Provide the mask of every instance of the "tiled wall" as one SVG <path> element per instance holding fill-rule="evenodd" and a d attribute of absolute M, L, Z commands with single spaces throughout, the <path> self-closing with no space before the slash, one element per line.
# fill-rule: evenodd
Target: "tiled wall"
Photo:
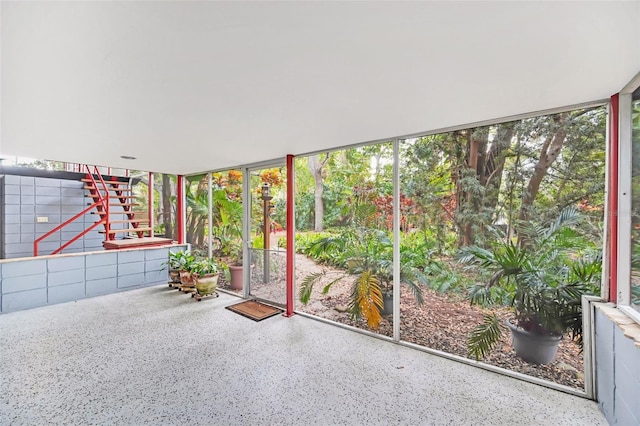
<path fill-rule="evenodd" d="M 1 258 L 8 259 L 33 256 L 33 244 L 34 240 L 85 209 L 92 201 L 87 195 L 83 182 L 72 180 L 12 175 L 6 174 L 0 181 L 0 194 L 3 206 L 1 231 L 3 236 L 0 250 Z M 39 255 L 47 255 L 99 220 L 99 215 L 88 213 L 49 237 L 39 244 Z M 63 254 L 101 250 L 104 236 L 97 231 L 104 229 L 99 226 L 63 250 Z M 47 223 L 37 222 L 38 217 L 47 218 Z M 116 225 L 114 229 L 124 225 Z"/>
<path fill-rule="evenodd" d="M 636 347 L 633 339 L 624 336 L 622 329 L 600 310 L 596 309 L 595 327 L 596 331 L 595 339 L 596 351 L 596 374 L 597 398 L 602 411 L 611 425 L 640 425 L 640 348 Z"/>
<path fill-rule="evenodd" d="M 169 280 L 163 264 L 168 260 L 168 252 L 182 249 L 186 247 L 174 245 L 165 247 L 75 254 L 66 256 L 47 256 L 22 260 L 10 260 L 0 261 L 0 312 L 4 313 L 76 300 L 84 298 L 165 283 Z"/>

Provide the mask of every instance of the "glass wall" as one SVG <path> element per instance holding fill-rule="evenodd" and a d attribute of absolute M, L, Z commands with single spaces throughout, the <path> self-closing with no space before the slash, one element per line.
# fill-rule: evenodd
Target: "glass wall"
<path fill-rule="evenodd" d="M 632 132 L 632 216 L 631 239 L 631 289 L 630 306 L 640 313 L 640 87 L 634 91 L 632 97 L 631 116 Z"/>
<path fill-rule="evenodd" d="M 345 324 L 391 336 L 393 332 L 392 302 L 393 252 L 392 178 L 393 144 L 390 142 L 314 155 L 296 159 L 296 270 L 297 306 L 299 310 Z"/>
<path fill-rule="evenodd" d="M 400 335 L 402 340 L 577 388 L 583 388 L 583 362 L 579 341 L 571 338 L 581 331 L 580 294 L 600 294 L 602 231 L 604 204 L 605 136 L 605 109 L 600 107 L 405 140 L 400 143 L 401 286 Z M 561 338 L 557 354 L 546 361 L 515 350 L 510 341 L 522 330 L 553 340 Z"/>

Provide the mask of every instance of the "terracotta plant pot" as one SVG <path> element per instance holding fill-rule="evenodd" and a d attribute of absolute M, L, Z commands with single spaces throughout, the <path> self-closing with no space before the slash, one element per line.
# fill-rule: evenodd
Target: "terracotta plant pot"
<path fill-rule="evenodd" d="M 230 288 L 234 290 L 243 290 L 243 265 L 229 265 L 230 277 Z"/>
<path fill-rule="evenodd" d="M 180 276 L 180 274 L 178 270 L 170 270 L 169 272 L 169 276 L 171 280 L 172 283 L 181 283 Z"/>
<path fill-rule="evenodd" d="M 192 273 L 188 271 L 180 271 L 179 273 L 180 277 L 180 281 L 182 285 L 187 286 L 192 286 L 194 285 Z"/>

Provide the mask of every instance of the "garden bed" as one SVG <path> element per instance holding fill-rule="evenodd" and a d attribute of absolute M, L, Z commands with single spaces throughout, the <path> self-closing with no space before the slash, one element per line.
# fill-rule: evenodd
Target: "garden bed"
<path fill-rule="evenodd" d="M 469 302 L 457 295 L 439 294 L 429 289 L 424 290 L 424 305 L 418 305 L 412 295 L 403 290 L 400 312 L 401 323 L 400 328 L 401 340 L 468 358 L 466 341 L 468 334 L 473 327 L 481 323 L 483 314 L 486 310 L 477 306 L 470 306 Z M 562 340 L 555 360 L 550 365 L 536 365 L 527 363 L 516 356 L 510 344 L 508 332 L 493 352 L 482 361 L 488 364 L 547 380 L 563 385 L 582 390 L 584 386 L 583 367 L 583 357 L 577 345 L 567 337 Z M 366 321 L 352 321 L 346 311 L 350 299 L 349 295 L 350 287 L 348 279 L 336 285 L 325 295 L 321 294 L 322 285 L 315 286 L 310 302 L 305 306 L 297 306 L 301 311 L 341 323 L 367 330 Z M 332 269 L 319 266 L 304 256 L 296 255 L 296 274 L 298 281 L 310 273 Z M 390 316 L 383 319 L 378 333 L 391 337 L 393 333 L 392 320 Z M 509 312 L 503 309 L 496 312 L 505 319 L 509 316 Z"/>

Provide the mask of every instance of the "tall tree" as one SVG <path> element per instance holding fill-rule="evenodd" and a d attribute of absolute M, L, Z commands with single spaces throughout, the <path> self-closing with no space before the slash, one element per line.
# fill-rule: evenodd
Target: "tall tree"
<path fill-rule="evenodd" d="M 315 213 L 314 226 L 314 230 L 317 232 L 323 231 L 324 213 L 323 195 L 324 191 L 324 179 L 326 175 L 326 170 L 325 166 L 329 158 L 329 153 L 325 153 L 322 161 L 320 154 L 308 156 L 308 166 L 315 182 L 315 200 L 314 209 Z"/>

